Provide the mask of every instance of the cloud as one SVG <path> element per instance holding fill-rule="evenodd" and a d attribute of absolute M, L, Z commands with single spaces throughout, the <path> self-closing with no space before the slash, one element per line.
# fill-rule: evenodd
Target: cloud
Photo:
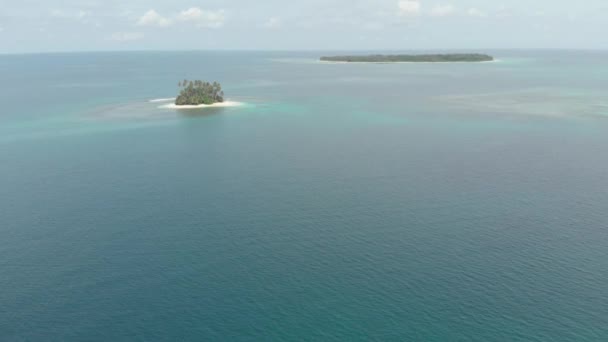
<path fill-rule="evenodd" d="M 219 28 L 224 25 L 225 17 L 225 10 L 210 11 L 212 10 L 203 10 L 197 7 L 193 7 L 179 13 L 176 18 L 177 20 L 187 22 L 194 22 L 198 27 L 213 28 Z"/>
<path fill-rule="evenodd" d="M 219 28 L 223 26 L 225 21 L 225 10 L 219 10 L 214 11 L 210 10 L 204 10 L 197 7 L 193 7 L 182 11 L 170 17 L 166 17 L 160 14 L 156 10 L 152 9 L 143 14 L 138 20 L 136 24 L 139 26 L 152 26 L 165 28 L 171 26 L 177 22 L 187 22 L 194 23 L 197 27 L 208 28 Z"/>
<path fill-rule="evenodd" d="M 363 27 L 364 30 L 372 31 L 376 31 L 383 30 L 384 28 L 384 24 L 379 22 L 366 22 L 368 23 L 364 23 L 362 27 Z"/>
<path fill-rule="evenodd" d="M 496 13 L 496 17 L 501 18 L 505 18 L 512 17 L 514 14 L 513 10 L 503 5 L 498 9 L 498 10 Z"/>
<path fill-rule="evenodd" d="M 148 26 L 167 27 L 172 24 L 171 20 L 166 18 L 162 16 L 153 9 L 148 11 L 142 16 L 138 19 L 137 25 L 142 26 Z"/>
<path fill-rule="evenodd" d="M 81 20 L 85 19 L 90 13 L 86 11 L 80 10 L 67 10 L 55 9 L 50 12 L 51 17 L 58 18 L 66 19 Z"/>
<path fill-rule="evenodd" d="M 271 17 L 264 23 L 263 27 L 270 29 L 277 29 L 281 27 L 282 27 L 282 21 L 280 18 L 276 17 Z"/>
<path fill-rule="evenodd" d="M 469 8 L 467 12 L 468 15 L 474 17 L 486 17 L 487 15 L 486 13 L 476 8 Z"/>
<path fill-rule="evenodd" d="M 74 21 L 79 22 L 83 24 L 91 24 L 100 27 L 101 23 L 96 19 L 91 16 L 91 12 L 83 10 L 72 10 L 58 9 L 54 9 L 49 12 L 51 17 L 59 20 Z"/>
<path fill-rule="evenodd" d="M 454 13 L 455 12 L 455 8 L 451 5 L 444 5 L 438 4 L 440 5 L 435 5 L 430 12 L 431 16 L 440 17 L 448 16 Z"/>
<path fill-rule="evenodd" d="M 402 16 L 407 16 L 418 15 L 421 9 L 421 6 L 418 0 L 400 0 L 398 3 L 399 15 Z"/>
<path fill-rule="evenodd" d="M 110 36 L 110 40 L 122 42 L 133 41 L 142 39 L 144 36 L 144 34 L 139 32 L 115 32 Z"/>
<path fill-rule="evenodd" d="M 102 25 L 98 18 L 95 18 L 90 11 L 73 9 L 69 10 L 63 9 L 54 9 L 50 11 L 50 17 L 58 20 L 75 21 L 87 25 L 93 25 L 97 27 L 101 27 Z"/>

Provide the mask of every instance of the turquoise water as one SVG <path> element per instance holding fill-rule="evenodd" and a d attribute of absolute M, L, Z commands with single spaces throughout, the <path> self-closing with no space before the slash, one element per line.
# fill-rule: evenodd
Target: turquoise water
<path fill-rule="evenodd" d="M 238 340 L 517 341 L 608 341 L 608 68 L 608 52 L 528 51 L 494 51 L 500 62 L 475 64 L 327 64 L 314 62 L 319 53 L 214 52 L 110 53 L 0 56 L 0 308 L 0 341 Z M 219 80 L 230 99 L 246 103 L 244 107 L 183 111 L 163 109 L 149 100 L 174 96 L 178 81 L 185 78 Z"/>

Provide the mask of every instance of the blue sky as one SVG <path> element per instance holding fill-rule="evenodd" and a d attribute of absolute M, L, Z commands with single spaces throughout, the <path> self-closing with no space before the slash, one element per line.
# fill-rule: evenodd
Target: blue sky
<path fill-rule="evenodd" d="M 209 49 L 338 50 L 369 50 L 521 48 L 549 48 L 608 49 L 608 0 L 439 0 L 209 0 L 205 1 L 183 0 L 0 0 L 0 53 L 55 51 Z"/>

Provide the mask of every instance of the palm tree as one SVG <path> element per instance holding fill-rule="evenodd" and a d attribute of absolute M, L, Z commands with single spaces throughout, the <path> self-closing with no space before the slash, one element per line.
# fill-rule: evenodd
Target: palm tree
<path fill-rule="evenodd" d="M 181 88 L 180 93 L 176 100 L 176 105 L 187 105 L 210 104 L 224 101 L 224 93 L 221 88 L 221 86 L 216 80 L 212 83 L 199 80 L 195 80 L 189 81 L 185 79 L 184 82 L 180 81 L 177 85 Z"/>

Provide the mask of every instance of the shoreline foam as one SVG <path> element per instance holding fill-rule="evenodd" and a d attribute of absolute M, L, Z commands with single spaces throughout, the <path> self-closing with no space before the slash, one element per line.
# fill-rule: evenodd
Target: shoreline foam
<path fill-rule="evenodd" d="M 174 98 L 162 98 L 149 100 L 150 103 L 154 103 L 165 102 L 175 101 L 176 100 L 175 96 Z"/>
<path fill-rule="evenodd" d="M 173 103 L 160 106 L 159 108 L 172 109 L 194 109 L 209 108 L 238 107 L 244 105 L 244 103 L 235 101 L 226 101 L 222 102 L 216 103 L 209 105 L 204 104 L 196 105 L 177 105 Z"/>

